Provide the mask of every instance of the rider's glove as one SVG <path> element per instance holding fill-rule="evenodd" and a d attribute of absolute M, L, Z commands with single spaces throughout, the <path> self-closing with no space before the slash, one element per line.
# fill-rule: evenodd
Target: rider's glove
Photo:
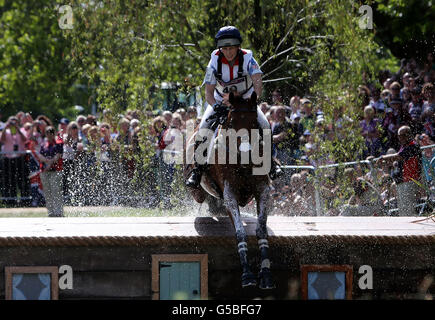
<path fill-rule="evenodd" d="M 217 102 L 213 105 L 214 112 L 215 111 L 217 113 L 223 113 L 227 110 L 226 106 L 223 105 Z"/>

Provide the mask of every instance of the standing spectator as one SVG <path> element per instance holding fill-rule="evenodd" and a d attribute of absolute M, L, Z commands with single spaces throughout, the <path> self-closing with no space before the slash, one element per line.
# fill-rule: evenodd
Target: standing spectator
<path fill-rule="evenodd" d="M 400 99 L 400 93 L 401 87 L 399 82 L 395 81 L 390 86 L 391 95 L 391 99 Z"/>
<path fill-rule="evenodd" d="M 402 216 L 407 215 L 411 216 L 415 214 L 415 209 L 420 191 L 417 183 L 421 180 L 422 168 L 421 162 L 422 160 L 422 154 L 420 149 L 413 137 L 411 129 L 409 126 L 402 126 L 398 131 L 398 136 L 401 147 L 398 153 L 386 155 L 383 155 L 378 161 L 397 162 L 393 176 L 393 178 L 397 186 L 397 197 L 399 213 Z"/>
<path fill-rule="evenodd" d="M 101 169 L 99 183 L 100 201 L 105 205 L 109 204 L 112 200 L 112 194 L 116 191 L 113 187 L 114 172 L 111 161 L 112 155 L 112 142 L 113 142 L 110 125 L 107 123 L 101 123 L 100 125 L 101 137 L 100 142 L 101 149 L 96 151 L 99 153 L 99 159 L 101 162 Z"/>
<path fill-rule="evenodd" d="M 431 165 L 431 160 L 434 159 L 435 155 L 435 148 L 427 148 L 422 151 L 422 167 L 425 177 L 425 181 L 429 186 L 435 177 L 435 160 Z M 421 134 L 420 136 L 419 134 L 417 141 L 418 143 L 421 147 L 426 146 L 433 145 L 435 144 L 433 140 L 426 134 Z"/>
<path fill-rule="evenodd" d="M 291 123 L 292 131 L 290 137 L 290 148 L 292 156 L 295 160 L 299 160 L 302 155 L 302 151 L 300 148 L 300 139 L 303 135 L 304 131 L 303 126 L 300 122 L 300 114 L 298 113 L 294 113 L 291 117 Z"/>
<path fill-rule="evenodd" d="M 300 114 L 301 110 L 301 100 L 299 96 L 293 96 L 290 100 L 291 115 L 290 116 L 296 113 L 299 114 Z"/>
<path fill-rule="evenodd" d="M 75 185 L 77 173 L 76 156 L 78 145 L 81 140 L 79 137 L 78 131 L 79 129 L 77 123 L 73 121 L 68 124 L 67 128 L 66 133 L 63 137 L 63 171 L 63 188 L 64 202 L 69 204 L 71 202 L 77 186 Z"/>
<path fill-rule="evenodd" d="M 87 119 L 84 115 L 78 115 L 76 119 L 76 123 L 78 126 L 78 134 L 81 140 L 82 138 L 83 140 L 83 135 L 82 128 L 86 123 Z"/>
<path fill-rule="evenodd" d="M 384 101 L 381 98 L 380 93 L 380 89 L 376 88 L 372 91 L 372 96 L 371 98 L 370 105 L 375 109 L 376 113 L 384 113 L 386 108 Z"/>
<path fill-rule="evenodd" d="M 270 107 L 267 102 L 262 102 L 260 105 L 260 110 L 266 115 L 270 108 Z"/>
<path fill-rule="evenodd" d="M 303 126 L 304 130 L 314 131 L 314 124 L 315 120 L 314 115 L 312 112 L 312 102 L 308 99 L 305 98 L 301 100 L 302 108 L 303 108 L 302 113 L 302 118 L 300 122 Z"/>
<path fill-rule="evenodd" d="M 426 83 L 423 87 L 422 92 L 425 99 L 425 101 L 423 105 L 423 111 L 429 109 L 435 112 L 435 86 L 431 83 Z"/>
<path fill-rule="evenodd" d="M 405 87 L 401 92 L 402 93 L 401 96 L 404 104 L 406 104 L 408 106 L 411 101 L 411 94 L 409 88 Z"/>
<path fill-rule="evenodd" d="M 5 123 L 1 121 L 2 117 L 2 111 L 0 108 L 0 131 L 3 131 L 4 129 Z"/>
<path fill-rule="evenodd" d="M 95 116 L 90 114 L 89 114 L 86 119 L 86 124 L 88 124 L 92 126 L 97 125 L 97 121 Z"/>
<path fill-rule="evenodd" d="M 397 131 L 399 127 L 399 117 L 400 109 L 402 104 L 400 100 L 391 100 L 390 105 L 392 107 L 387 107 L 385 115 L 382 122 L 383 136 L 385 143 L 384 149 L 387 150 L 390 148 L 398 149 L 399 143 L 397 137 Z"/>
<path fill-rule="evenodd" d="M 19 121 L 17 117 L 11 116 L 6 123 L 3 131 L 1 131 L 0 138 L 0 142 L 2 145 L 1 151 L 5 153 L 2 162 L 3 173 L 1 191 L 7 205 L 18 205 L 18 195 L 17 190 L 19 189 L 21 197 L 21 201 L 26 205 L 30 204 L 30 183 L 28 178 L 29 172 L 27 162 L 27 158 L 25 153 L 26 149 L 26 137 L 20 129 L 19 125 Z"/>
<path fill-rule="evenodd" d="M 117 158 L 113 164 L 116 168 L 117 175 L 113 176 L 113 178 L 117 192 L 116 193 L 117 202 L 122 201 L 126 201 L 128 197 L 131 193 L 129 189 L 130 181 L 132 174 L 134 166 L 134 161 L 132 158 L 132 137 L 130 129 L 130 121 L 124 117 L 118 122 L 119 128 L 118 132 L 114 139 L 114 146 L 113 150 L 117 151 L 112 155 Z"/>
<path fill-rule="evenodd" d="M 166 122 L 166 123 L 170 124 L 172 120 L 172 116 L 173 116 L 172 112 L 171 112 L 167 110 L 163 112 L 162 115 L 163 117 Z"/>
<path fill-rule="evenodd" d="M 283 97 L 281 89 L 275 89 L 272 93 L 272 101 L 273 105 L 278 106 L 283 106 L 287 117 L 290 117 L 291 115 L 291 109 L 289 106 L 285 105 L 283 101 Z"/>
<path fill-rule="evenodd" d="M 423 99 L 422 101 L 421 91 L 420 87 L 415 87 L 415 88 L 411 90 L 411 94 L 412 100 L 410 104 L 409 105 L 409 113 L 411 116 L 411 122 L 410 126 L 413 134 L 413 136 L 422 132 L 423 131 L 423 127 L 421 121 L 421 117 L 423 110 Z"/>
<path fill-rule="evenodd" d="M 403 76 L 402 80 L 403 86 L 400 91 L 400 95 L 401 99 L 404 99 L 403 94 L 404 89 L 409 90 L 409 79 L 411 76 L 407 71 Z"/>
<path fill-rule="evenodd" d="M 187 111 L 188 119 L 196 119 L 198 115 L 198 114 L 197 110 L 195 106 L 190 106 Z"/>
<path fill-rule="evenodd" d="M 367 148 L 363 154 L 363 159 L 370 155 L 375 156 L 375 157 L 379 156 L 382 151 L 382 146 L 380 138 L 380 133 L 377 127 L 380 127 L 380 122 L 378 118 L 374 118 L 375 113 L 373 108 L 369 105 L 364 108 L 364 119 L 360 123 L 362 131 L 362 134 L 365 139 L 366 148 Z"/>
<path fill-rule="evenodd" d="M 41 161 L 41 179 L 49 217 L 63 217 L 63 206 L 62 159 L 63 148 L 62 141 L 58 139 L 56 141 L 55 129 L 50 126 L 46 128 L 46 139 L 41 147 L 40 152 L 38 156 Z"/>
<path fill-rule="evenodd" d="M 282 106 L 278 106 L 275 115 L 275 121 L 272 126 L 272 139 L 274 150 L 275 158 L 279 160 L 281 164 L 289 165 L 294 164 L 294 160 L 291 153 L 291 135 L 294 134 L 291 123 L 287 120 L 286 115 L 286 109 Z"/>
<path fill-rule="evenodd" d="M 58 130 L 58 138 L 63 140 L 64 135 L 67 133 L 67 127 L 70 122 L 69 119 L 66 118 L 62 118 L 59 123 Z"/>

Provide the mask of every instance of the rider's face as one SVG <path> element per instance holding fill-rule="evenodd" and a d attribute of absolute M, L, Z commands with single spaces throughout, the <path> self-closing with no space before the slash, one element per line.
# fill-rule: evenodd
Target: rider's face
<path fill-rule="evenodd" d="M 225 57 L 229 62 L 233 61 L 236 57 L 238 49 L 238 46 L 226 46 L 228 47 L 223 47 L 220 49 L 223 54 Z"/>

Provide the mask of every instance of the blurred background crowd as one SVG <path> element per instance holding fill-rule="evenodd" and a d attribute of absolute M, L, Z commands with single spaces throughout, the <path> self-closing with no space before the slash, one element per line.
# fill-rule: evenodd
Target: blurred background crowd
<path fill-rule="evenodd" d="M 435 140 L 435 62 L 429 53 L 425 62 L 419 66 L 414 59 L 403 60 L 400 70 L 394 74 L 388 71 L 380 75 L 377 83 L 363 83 L 359 88 L 361 103 L 359 130 L 352 133 L 364 138 L 365 148 L 356 154 L 353 160 L 359 162 L 353 166 L 321 168 L 341 161 L 332 155 L 319 157 L 321 141 L 334 140 L 344 134 L 344 128 L 353 121 L 344 108 L 335 110 L 332 117 L 327 117 L 312 97 L 284 96 L 280 88 L 275 89 L 267 102 L 260 102 L 259 106 L 271 123 L 273 139 L 273 154 L 285 168 L 285 176 L 274 183 L 273 193 L 275 212 L 288 215 L 315 215 L 319 204 L 327 215 L 339 215 L 353 206 L 369 208 L 370 214 L 382 214 L 382 207 L 394 208 L 397 196 L 396 185 L 401 182 L 395 178 L 395 171 L 404 169 L 399 163 L 378 165 L 372 160 L 386 154 L 395 154 L 402 148 L 398 135 L 399 127 L 408 126 L 416 143 L 421 147 L 433 145 Z M 176 139 L 175 135 L 186 135 L 186 127 L 195 126 L 201 119 L 195 106 L 168 111 L 152 111 L 130 110 L 121 115 L 116 115 L 106 108 L 101 115 L 79 115 L 74 119 L 63 118 L 56 121 L 45 116 L 21 112 L 5 120 L 0 118 L 1 169 L 1 198 L 4 206 L 44 206 L 44 191 L 39 174 L 47 169 L 40 155 L 47 141 L 46 128 L 55 128 L 55 143 L 62 146 L 62 156 L 56 169 L 48 169 L 62 171 L 64 205 L 122 205 L 155 207 L 161 204 L 168 209 L 176 204 L 182 183 L 182 167 L 162 161 L 167 142 Z M 432 148 L 423 149 L 420 161 L 421 166 L 415 171 L 415 178 L 430 186 L 433 179 L 433 167 L 431 161 L 435 155 Z M 143 141 L 153 148 L 144 148 Z M 423 191 L 421 197 L 428 196 Z"/>

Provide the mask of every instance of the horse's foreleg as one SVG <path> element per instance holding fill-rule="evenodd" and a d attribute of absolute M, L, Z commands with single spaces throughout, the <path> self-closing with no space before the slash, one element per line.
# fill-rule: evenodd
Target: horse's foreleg
<path fill-rule="evenodd" d="M 250 270 L 247 254 L 248 249 L 247 244 L 247 235 L 242 223 L 238 204 L 236 198 L 227 184 L 225 184 L 224 195 L 224 203 L 229 213 L 234 225 L 236 233 L 236 237 L 238 246 L 238 251 L 242 268 L 242 287 L 244 287 L 256 285 L 256 278 Z"/>
<path fill-rule="evenodd" d="M 269 249 L 267 229 L 267 217 L 272 205 L 270 194 L 270 190 L 268 186 L 266 186 L 260 191 L 258 196 L 256 200 L 257 202 L 257 207 L 258 219 L 256 233 L 257 238 L 260 252 L 261 256 L 261 264 L 259 276 L 260 280 L 260 284 L 259 285 L 261 289 L 270 289 L 274 288 L 274 284 L 272 279 L 270 270 Z"/>

